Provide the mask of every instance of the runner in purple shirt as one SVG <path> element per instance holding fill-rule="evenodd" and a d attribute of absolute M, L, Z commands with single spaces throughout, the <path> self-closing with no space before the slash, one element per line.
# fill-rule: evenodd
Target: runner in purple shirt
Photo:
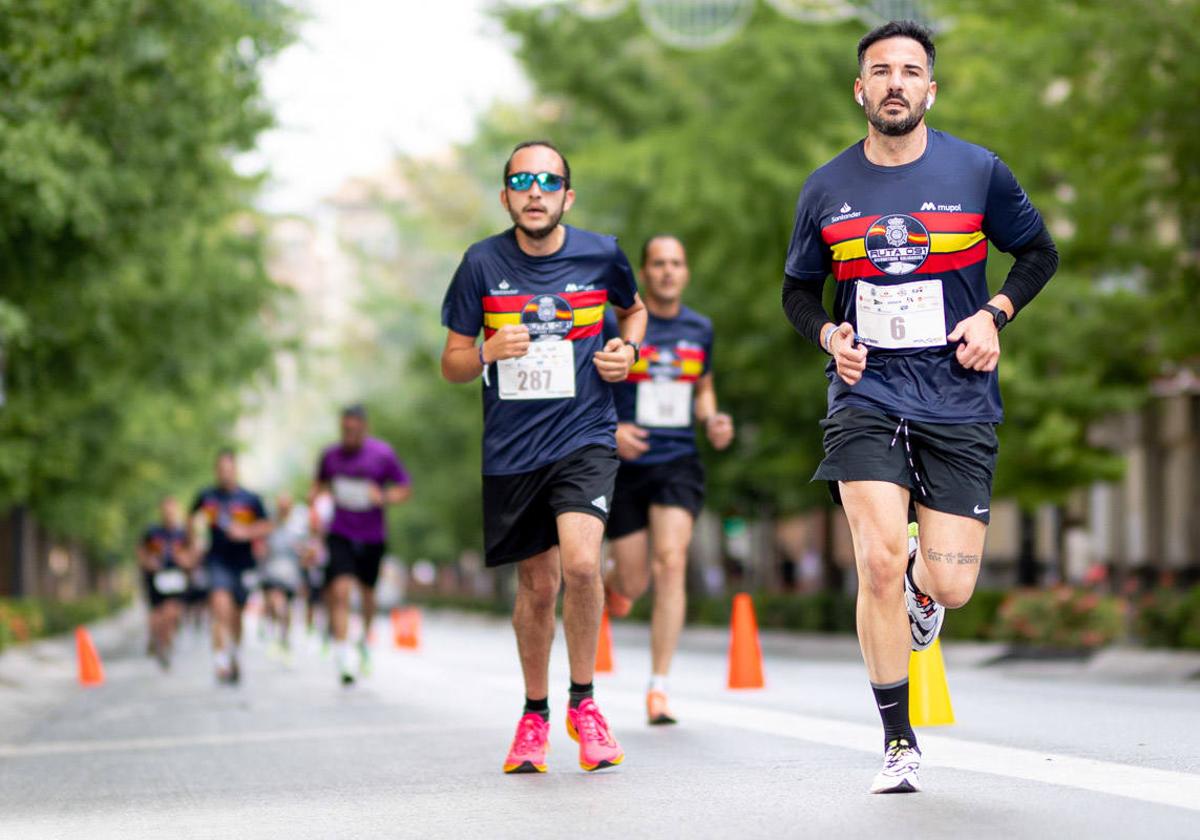
<path fill-rule="evenodd" d="M 345 408 L 341 416 L 341 441 L 325 450 L 320 459 L 309 499 L 314 499 L 323 491 L 331 492 L 335 503 L 335 513 L 327 535 L 328 563 L 326 574 L 330 623 L 337 650 L 337 662 L 343 684 L 353 684 L 356 670 L 368 673 L 370 665 L 368 637 L 375 610 L 374 590 L 378 577 L 386 543 L 385 506 L 406 502 L 411 494 L 409 476 L 388 443 L 367 436 L 367 419 L 364 407 L 356 405 Z M 351 593 L 357 581 L 362 599 L 363 635 L 358 645 L 359 663 L 356 669 L 354 651 L 347 640 Z"/>

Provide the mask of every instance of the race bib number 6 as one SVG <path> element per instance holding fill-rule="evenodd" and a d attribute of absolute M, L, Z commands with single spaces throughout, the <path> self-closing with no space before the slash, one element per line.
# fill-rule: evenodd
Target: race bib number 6
<path fill-rule="evenodd" d="M 942 281 L 937 279 L 893 285 L 875 285 L 861 280 L 857 282 L 856 297 L 857 333 L 863 344 L 884 349 L 900 349 L 942 346 L 946 345 L 946 333 Z"/>
<path fill-rule="evenodd" d="M 497 361 L 499 398 L 506 400 L 561 399 L 575 397 L 575 370 L 574 343 L 566 340 L 534 341 L 525 357 Z"/>

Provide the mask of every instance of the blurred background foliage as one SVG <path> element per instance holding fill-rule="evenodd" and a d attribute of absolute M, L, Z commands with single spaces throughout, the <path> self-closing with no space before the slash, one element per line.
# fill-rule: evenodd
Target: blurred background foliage
<path fill-rule="evenodd" d="M 272 0 L 87 1 L 83 0 L 0 1 L 0 339 L 5 345 L 7 402 L 0 411 L 0 510 L 22 505 L 51 533 L 105 551 L 128 545 L 164 490 L 181 490 L 208 476 L 215 447 L 228 441 L 241 406 L 241 390 L 263 372 L 273 350 L 260 325 L 277 303 L 277 290 L 264 273 L 259 220 L 250 211 L 257 181 L 235 173 L 230 156 L 251 149 L 272 118 L 260 90 L 260 66 L 289 42 L 291 11 Z"/>

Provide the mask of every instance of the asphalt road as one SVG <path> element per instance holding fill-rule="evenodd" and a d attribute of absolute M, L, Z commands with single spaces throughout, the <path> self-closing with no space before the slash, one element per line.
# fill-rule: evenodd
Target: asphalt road
<path fill-rule="evenodd" d="M 552 751 L 546 776 L 504 776 L 500 769 L 523 699 L 511 631 L 503 621 L 453 614 L 426 614 L 421 649 L 415 653 L 377 644 L 373 677 L 345 690 L 315 643 L 302 643 L 290 667 L 249 637 L 240 687 L 215 686 L 203 638 L 186 636 L 168 675 L 143 656 L 140 625 L 126 620 L 108 645 L 106 685 L 84 690 L 70 684 L 66 644 L 23 660 L 0 658 L 0 838 L 54 838 L 633 837 L 744 838 L 831 837 L 1200 837 L 1200 685 L 1133 685 L 1011 669 L 975 667 L 947 651 L 956 726 L 922 731 L 924 793 L 907 796 L 870 796 L 865 792 L 880 761 L 880 732 L 861 666 L 846 642 L 773 642 L 767 646 L 767 689 L 748 693 L 724 690 L 725 658 L 711 632 L 689 634 L 672 682 L 675 728 L 647 728 L 641 705 L 648 666 L 645 627 L 618 628 L 615 674 L 598 678 L 597 697 L 628 756 L 622 767 L 584 774 L 562 726 L 568 673 L 560 634 L 552 674 Z"/>

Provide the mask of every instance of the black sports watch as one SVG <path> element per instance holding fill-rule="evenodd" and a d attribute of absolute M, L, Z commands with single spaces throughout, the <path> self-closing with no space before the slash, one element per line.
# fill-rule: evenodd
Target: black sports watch
<path fill-rule="evenodd" d="M 625 342 L 626 345 L 634 348 L 635 354 L 633 364 L 637 364 L 640 359 L 640 344 L 637 342 Z"/>
<path fill-rule="evenodd" d="M 985 311 L 991 314 L 995 325 L 998 332 L 1002 330 L 1009 320 L 1008 315 L 1001 308 L 988 304 L 981 306 L 981 311 Z"/>

